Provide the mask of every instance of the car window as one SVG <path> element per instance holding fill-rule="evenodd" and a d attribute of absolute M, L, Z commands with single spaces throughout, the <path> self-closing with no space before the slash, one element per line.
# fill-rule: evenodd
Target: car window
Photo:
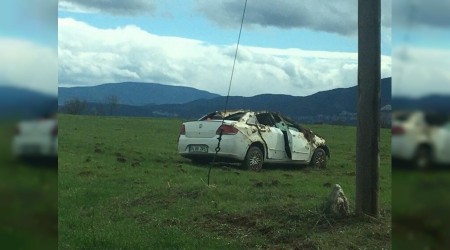
<path fill-rule="evenodd" d="M 271 114 L 269 113 L 260 113 L 256 115 L 256 117 L 259 123 L 263 125 L 272 126 L 272 127 L 275 126 L 275 122 Z"/>
<path fill-rule="evenodd" d="M 448 122 L 449 118 L 447 115 L 439 113 L 428 113 L 426 114 L 425 115 L 425 121 L 426 121 L 428 125 L 435 126 L 443 126 Z"/>
<path fill-rule="evenodd" d="M 295 131 L 299 131 L 300 127 L 300 126 L 291 121 L 290 119 L 284 116 L 280 115 L 280 117 L 275 119 L 278 119 L 284 123 L 288 128 Z"/>
<path fill-rule="evenodd" d="M 272 113 L 273 119 L 274 117 L 276 124 L 274 125 L 282 131 L 287 131 L 288 127 L 284 120 L 280 118 L 280 116 L 278 114 L 274 113 L 273 115 Z"/>
<path fill-rule="evenodd" d="M 199 121 L 210 120 L 223 120 L 221 119 L 237 121 L 241 119 L 245 114 L 247 112 L 241 112 L 232 114 L 223 118 L 221 114 L 217 112 L 213 112 L 200 118 Z"/>
<path fill-rule="evenodd" d="M 450 122 L 449 122 L 444 125 L 444 129 L 447 129 L 445 130 L 450 131 Z"/>
<path fill-rule="evenodd" d="M 239 113 L 233 114 L 225 117 L 225 120 L 230 120 L 237 121 L 241 119 L 243 117 L 246 112 L 241 112 Z"/>
<path fill-rule="evenodd" d="M 200 118 L 199 121 L 210 120 L 221 120 L 222 118 L 222 117 L 219 113 L 215 112 L 208 114 Z"/>
<path fill-rule="evenodd" d="M 411 114 L 412 113 L 401 113 L 393 115 L 393 117 L 395 121 L 404 122 L 408 120 L 410 118 Z"/>

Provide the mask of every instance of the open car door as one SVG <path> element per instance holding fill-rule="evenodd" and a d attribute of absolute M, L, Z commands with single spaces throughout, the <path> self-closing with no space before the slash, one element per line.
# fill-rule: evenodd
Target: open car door
<path fill-rule="evenodd" d="M 450 122 L 448 122 L 448 123 L 440 127 L 436 128 L 432 131 L 431 138 L 435 150 L 434 154 L 435 160 L 439 163 L 447 165 L 450 165 Z"/>
<path fill-rule="evenodd" d="M 310 145 L 302 133 L 296 130 L 294 130 L 289 127 L 287 131 L 288 138 L 292 156 L 292 160 L 296 160 L 307 161 L 309 160 L 311 147 Z"/>
<path fill-rule="evenodd" d="M 277 127 L 278 127 L 287 134 L 287 137 L 289 145 L 289 149 L 285 149 L 290 151 L 291 159 L 301 161 L 308 161 L 310 157 L 311 146 L 310 144 L 303 134 L 296 125 L 280 116 L 274 113 L 275 118 L 278 122 L 277 123 Z"/>
<path fill-rule="evenodd" d="M 285 145 L 284 141 L 283 132 L 275 126 L 275 121 L 270 113 L 260 113 L 256 115 L 258 122 L 259 133 L 261 137 L 265 143 L 268 151 L 267 156 L 268 159 L 281 160 L 286 160 L 290 158 L 286 156 L 285 149 Z"/>

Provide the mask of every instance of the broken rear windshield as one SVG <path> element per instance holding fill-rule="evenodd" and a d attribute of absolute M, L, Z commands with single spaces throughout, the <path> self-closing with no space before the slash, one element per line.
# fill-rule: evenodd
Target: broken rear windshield
<path fill-rule="evenodd" d="M 401 113 L 394 115 L 394 119 L 398 121 L 403 122 L 407 121 L 411 115 L 411 113 Z"/>
<path fill-rule="evenodd" d="M 237 121 L 239 120 L 244 116 L 245 112 L 239 112 L 241 113 L 236 113 L 225 117 L 225 120 L 230 120 Z"/>
<path fill-rule="evenodd" d="M 220 113 L 215 112 L 210 114 L 209 114 L 199 119 L 202 121 L 203 120 L 223 120 L 221 119 L 228 120 L 237 121 L 241 119 L 245 114 L 247 112 L 242 112 L 234 113 L 229 115 L 224 118 L 223 117 Z"/>

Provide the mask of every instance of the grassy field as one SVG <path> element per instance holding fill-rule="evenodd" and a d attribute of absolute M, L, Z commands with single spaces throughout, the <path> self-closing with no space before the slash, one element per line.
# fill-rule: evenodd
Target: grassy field
<path fill-rule="evenodd" d="M 450 190 L 450 171 L 443 169 L 423 172 L 404 169 L 394 169 L 393 174 L 394 185 L 393 186 L 393 202 L 392 206 L 393 216 L 393 249 L 449 249 L 450 245 L 450 215 L 448 212 L 450 209 L 450 199 L 448 195 L 448 190 Z"/>
<path fill-rule="evenodd" d="M 271 166 L 258 173 L 246 171 L 237 166 L 218 164 L 213 167 L 211 175 L 211 187 L 206 185 L 208 166 L 196 165 L 178 155 L 176 149 L 180 120 L 173 119 L 121 118 L 60 115 L 59 120 L 59 249 L 285 249 L 389 249 L 391 245 L 391 192 L 390 131 L 382 129 L 380 179 L 380 199 L 381 217 L 375 220 L 363 220 L 352 217 L 345 219 L 329 218 L 320 212 L 320 207 L 335 183 L 341 184 L 354 209 L 355 185 L 355 127 L 320 125 L 310 126 L 313 130 L 326 138 L 331 151 L 331 159 L 327 169 L 319 170 L 309 168 Z"/>
<path fill-rule="evenodd" d="M 58 231 L 57 224 L 58 188 L 56 159 L 43 159 L 36 161 L 25 161 L 12 158 L 11 150 L 12 134 L 14 130 L 15 122 L 11 121 L 1 121 L 0 126 L 0 195 L 1 200 L 0 205 L 0 239 L 3 249 L 57 249 Z"/>

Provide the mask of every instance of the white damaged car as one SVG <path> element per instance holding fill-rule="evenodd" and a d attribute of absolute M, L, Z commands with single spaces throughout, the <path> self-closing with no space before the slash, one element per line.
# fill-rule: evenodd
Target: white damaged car
<path fill-rule="evenodd" d="M 15 157 L 58 157 L 58 126 L 56 118 L 45 118 L 45 119 L 22 121 L 16 126 L 15 133 L 12 144 L 12 152 Z"/>
<path fill-rule="evenodd" d="M 197 121 L 185 122 L 181 125 L 178 143 L 178 151 L 180 155 L 198 162 L 209 162 L 213 160 L 217 151 L 217 161 L 242 162 L 245 167 L 251 170 L 260 171 L 264 163 L 284 163 L 309 165 L 320 168 L 325 168 L 331 154 L 324 138 L 297 124 L 279 113 L 265 111 L 257 112 L 245 110 L 225 112 L 215 112 L 204 116 Z M 220 146 L 218 144 L 220 137 Z"/>
<path fill-rule="evenodd" d="M 450 166 L 450 116 L 445 114 L 433 113 L 427 113 L 420 111 L 398 111 L 392 114 L 392 157 L 394 161 L 401 160 L 410 162 L 412 167 L 418 169 L 426 169 L 436 165 L 441 165 Z"/>

